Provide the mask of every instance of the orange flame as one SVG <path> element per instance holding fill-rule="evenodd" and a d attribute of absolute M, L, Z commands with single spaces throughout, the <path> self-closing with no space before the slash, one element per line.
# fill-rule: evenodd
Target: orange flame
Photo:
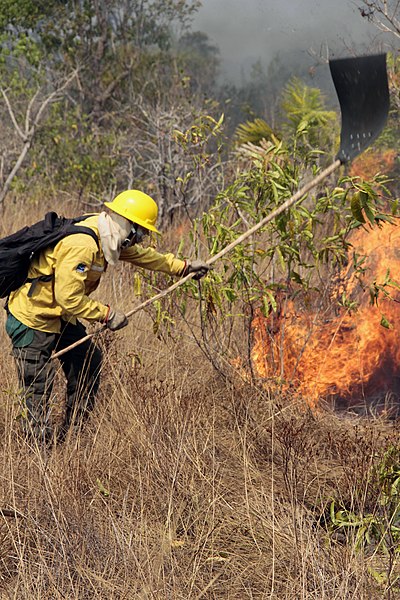
<path fill-rule="evenodd" d="M 365 179 L 371 178 L 378 172 L 382 174 L 392 173 L 395 166 L 395 161 L 397 157 L 397 153 L 394 149 L 380 150 L 374 150 L 370 149 L 356 158 L 355 158 L 349 170 L 349 175 L 353 177 L 358 176 Z"/>
<path fill-rule="evenodd" d="M 400 338 L 398 330 L 400 319 L 400 296 L 394 287 L 390 287 L 391 299 L 379 296 L 378 304 L 371 305 L 368 289 L 363 292 L 351 264 L 344 275 L 346 296 L 356 297 L 359 305 L 356 313 L 341 308 L 339 315 L 331 310 L 302 310 L 288 300 L 281 306 L 281 314 L 266 318 L 259 314 L 253 322 L 254 345 L 252 351 L 253 364 L 259 376 L 265 378 L 280 378 L 287 385 L 293 386 L 312 406 L 316 406 L 321 398 L 334 399 L 336 404 L 349 406 L 384 397 L 389 392 L 400 397 Z M 370 231 L 360 230 L 354 235 L 352 243 L 357 253 L 366 255 L 368 270 L 366 280 L 383 283 L 389 270 L 392 280 L 400 281 L 400 228 L 386 224 Z"/>

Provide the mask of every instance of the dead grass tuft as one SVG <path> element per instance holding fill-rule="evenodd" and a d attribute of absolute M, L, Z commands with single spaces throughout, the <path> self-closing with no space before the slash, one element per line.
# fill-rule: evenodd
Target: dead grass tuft
<path fill-rule="evenodd" d="M 328 533 L 327 512 L 332 497 L 357 511 L 371 508 L 376 498 L 370 483 L 370 467 L 389 446 L 398 443 L 398 427 L 380 420 L 346 419 L 326 410 L 316 414 L 284 397 L 233 376 L 226 380 L 213 370 L 179 320 L 173 339 L 158 340 L 152 335 L 148 316 L 140 313 L 124 331 L 104 338 L 105 358 L 100 396 L 92 416 L 81 436 L 70 434 L 65 443 L 48 453 L 27 445 L 18 437 L 17 408 L 17 383 L 5 333 L 0 334 L 4 354 L 0 369 L 1 404 L 0 409 L 0 507 L 16 513 L 12 516 L 0 515 L 0 598 L 76 599 L 229 600 L 259 599 L 356 600 L 396 597 L 370 575 L 371 557 L 356 551 L 350 540 L 337 540 Z M 120 282 L 117 288 L 109 283 L 98 292 L 111 301 L 128 310 L 134 301 L 130 290 Z M 60 404 L 63 395 L 62 380 L 55 390 Z M 388 568 L 383 558 L 381 570 Z"/>

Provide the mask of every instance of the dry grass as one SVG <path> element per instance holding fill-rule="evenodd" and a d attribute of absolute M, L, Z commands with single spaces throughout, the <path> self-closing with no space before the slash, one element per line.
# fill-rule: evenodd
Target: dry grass
<path fill-rule="evenodd" d="M 283 396 L 271 395 L 261 387 L 241 380 L 238 374 L 226 380 L 212 370 L 182 322 L 178 322 L 174 337 L 161 342 L 152 335 L 148 315 L 138 314 L 125 330 L 101 340 L 106 354 L 98 403 L 85 430 L 80 436 L 71 435 L 64 444 L 48 452 L 27 445 L 19 438 L 17 414 L 17 383 L 5 333 L 0 334 L 3 351 L 0 369 L 0 507 L 16 512 L 14 516 L 0 516 L 0 599 L 57 599 L 245 600 L 273 599 L 358 600 L 396 597 L 371 577 L 369 569 L 378 559 L 355 551 L 352 541 L 340 541 L 329 536 L 320 519 L 333 496 L 352 506 L 368 501 L 370 468 L 373 457 L 398 440 L 397 426 L 379 421 L 346 420 L 326 411 L 316 415 Z M 131 292 L 118 278 L 113 286 L 111 273 L 99 294 L 126 309 L 132 308 Z M 63 392 L 61 380 L 56 389 L 60 403 Z M 379 567 L 385 571 L 385 558 Z"/>

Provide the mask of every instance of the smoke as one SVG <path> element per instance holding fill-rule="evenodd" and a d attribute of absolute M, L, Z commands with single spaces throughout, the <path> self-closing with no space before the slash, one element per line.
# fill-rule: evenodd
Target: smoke
<path fill-rule="evenodd" d="M 223 78 L 237 82 L 249 71 L 250 66 L 259 60 L 265 68 L 278 54 L 284 67 L 290 67 L 290 63 L 301 63 L 305 69 L 313 69 L 324 62 L 327 58 L 375 53 L 389 49 L 385 45 L 388 41 L 368 19 L 362 17 L 359 8 L 363 5 L 361 0 L 247 0 L 204 0 L 194 20 L 193 29 L 205 32 L 212 43 L 219 47 L 221 59 L 221 74 Z"/>

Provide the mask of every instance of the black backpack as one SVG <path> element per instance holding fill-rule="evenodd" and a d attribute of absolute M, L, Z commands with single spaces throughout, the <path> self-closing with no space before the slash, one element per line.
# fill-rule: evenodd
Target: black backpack
<path fill-rule="evenodd" d="M 32 295 L 35 284 L 39 281 L 49 281 L 53 278 L 49 275 L 28 280 L 28 271 L 32 259 L 45 249 L 54 246 L 63 238 L 69 235 L 83 233 L 90 235 L 99 246 L 98 237 L 92 229 L 84 226 L 78 226 L 74 225 L 91 215 L 74 218 L 59 217 L 55 212 L 48 212 L 44 219 L 30 226 L 25 227 L 13 234 L 0 240 L 0 298 L 4 298 L 28 281 L 33 282 L 28 295 Z"/>

